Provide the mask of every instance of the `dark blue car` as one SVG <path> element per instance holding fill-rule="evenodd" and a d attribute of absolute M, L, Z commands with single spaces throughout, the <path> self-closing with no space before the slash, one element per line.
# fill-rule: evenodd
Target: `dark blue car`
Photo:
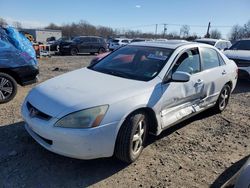
<path fill-rule="evenodd" d="M 8 102 L 14 98 L 17 92 L 17 84 L 22 85 L 22 86 L 36 82 L 36 78 L 39 72 L 36 60 L 33 58 L 27 53 L 17 49 L 14 45 L 13 46 L 4 32 L 5 31 L 0 29 L 0 104 Z"/>

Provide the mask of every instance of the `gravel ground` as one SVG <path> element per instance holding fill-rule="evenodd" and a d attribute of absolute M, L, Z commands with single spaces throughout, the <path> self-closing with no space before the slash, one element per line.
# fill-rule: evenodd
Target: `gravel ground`
<path fill-rule="evenodd" d="M 20 113 L 20 107 L 24 98 L 30 89 L 37 84 L 24 87 L 19 87 L 18 93 L 14 100 L 6 104 L 0 105 L 0 187 L 84 187 L 88 186 L 97 187 L 204 187 L 219 187 L 238 170 L 247 158 L 250 153 L 250 112 L 250 83 L 246 82 L 240 81 L 231 97 L 230 103 L 226 110 L 221 114 L 214 114 L 210 111 L 206 111 L 192 118 L 165 131 L 159 137 L 149 136 L 148 147 L 147 145 L 138 161 L 128 166 L 112 158 L 92 160 L 87 161 L 68 158 L 54 154 L 44 149 L 39 145 L 26 133 Z M 87 65 L 93 56 L 84 56 L 68 57 L 55 57 L 40 60 L 40 82 L 55 76 Z"/>

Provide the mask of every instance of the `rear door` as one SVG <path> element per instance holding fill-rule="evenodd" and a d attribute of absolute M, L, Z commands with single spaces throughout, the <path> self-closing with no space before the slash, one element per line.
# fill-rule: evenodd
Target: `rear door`
<path fill-rule="evenodd" d="M 162 85 L 162 92 L 163 92 L 161 100 L 162 100 L 162 107 L 161 111 L 162 123 L 163 128 L 165 128 L 199 110 L 200 110 L 198 104 L 199 104 L 204 92 L 204 85 L 203 78 L 201 70 L 201 65 L 199 52 L 198 48 L 192 48 L 182 53 L 178 56 L 176 61 L 174 62 L 173 66 L 167 76 L 170 78 L 173 73 L 177 71 L 180 71 L 188 73 L 191 75 L 189 82 L 175 82 L 170 80 L 169 82 Z"/>
<path fill-rule="evenodd" d="M 220 61 L 220 58 L 218 52 L 214 49 L 207 47 L 200 47 L 201 63 L 204 86 L 205 86 L 204 91 L 202 98 L 202 106 L 206 106 L 210 104 L 212 104 L 217 101 L 218 96 L 220 93 L 227 80 L 227 72 L 226 67 L 224 62 Z"/>
<path fill-rule="evenodd" d="M 79 52 L 82 53 L 90 53 L 91 51 L 91 42 L 90 37 L 82 37 L 81 39 L 81 43 L 79 45 Z"/>
<path fill-rule="evenodd" d="M 91 39 L 91 52 L 93 53 L 98 52 L 100 47 L 101 47 L 100 44 L 100 39 L 93 37 Z"/>

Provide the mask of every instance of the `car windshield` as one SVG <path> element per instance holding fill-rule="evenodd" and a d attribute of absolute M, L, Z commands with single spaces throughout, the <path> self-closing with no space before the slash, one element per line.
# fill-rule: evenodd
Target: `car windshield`
<path fill-rule="evenodd" d="M 214 46 L 216 42 L 214 41 L 208 41 L 198 40 L 195 42 L 207 44 Z"/>
<path fill-rule="evenodd" d="M 235 44 L 230 47 L 230 50 L 250 50 L 250 40 L 241 40 L 243 41 L 239 41 L 235 43 Z"/>
<path fill-rule="evenodd" d="M 154 47 L 132 46 L 131 45 L 120 48 L 98 62 L 98 63 L 88 67 L 93 70 L 107 74 L 113 75 L 129 79 L 139 80 L 144 81 L 148 81 L 154 78 L 161 70 L 166 63 L 168 59 L 173 51 L 172 49 Z"/>

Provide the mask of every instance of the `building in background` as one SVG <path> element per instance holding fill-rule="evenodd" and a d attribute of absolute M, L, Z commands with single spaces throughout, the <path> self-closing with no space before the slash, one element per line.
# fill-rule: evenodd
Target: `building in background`
<path fill-rule="evenodd" d="M 42 29 L 20 29 L 20 32 L 27 34 L 29 34 L 33 36 L 35 42 L 45 43 L 51 40 L 56 40 L 62 37 L 62 31 L 60 30 L 43 29 Z"/>

